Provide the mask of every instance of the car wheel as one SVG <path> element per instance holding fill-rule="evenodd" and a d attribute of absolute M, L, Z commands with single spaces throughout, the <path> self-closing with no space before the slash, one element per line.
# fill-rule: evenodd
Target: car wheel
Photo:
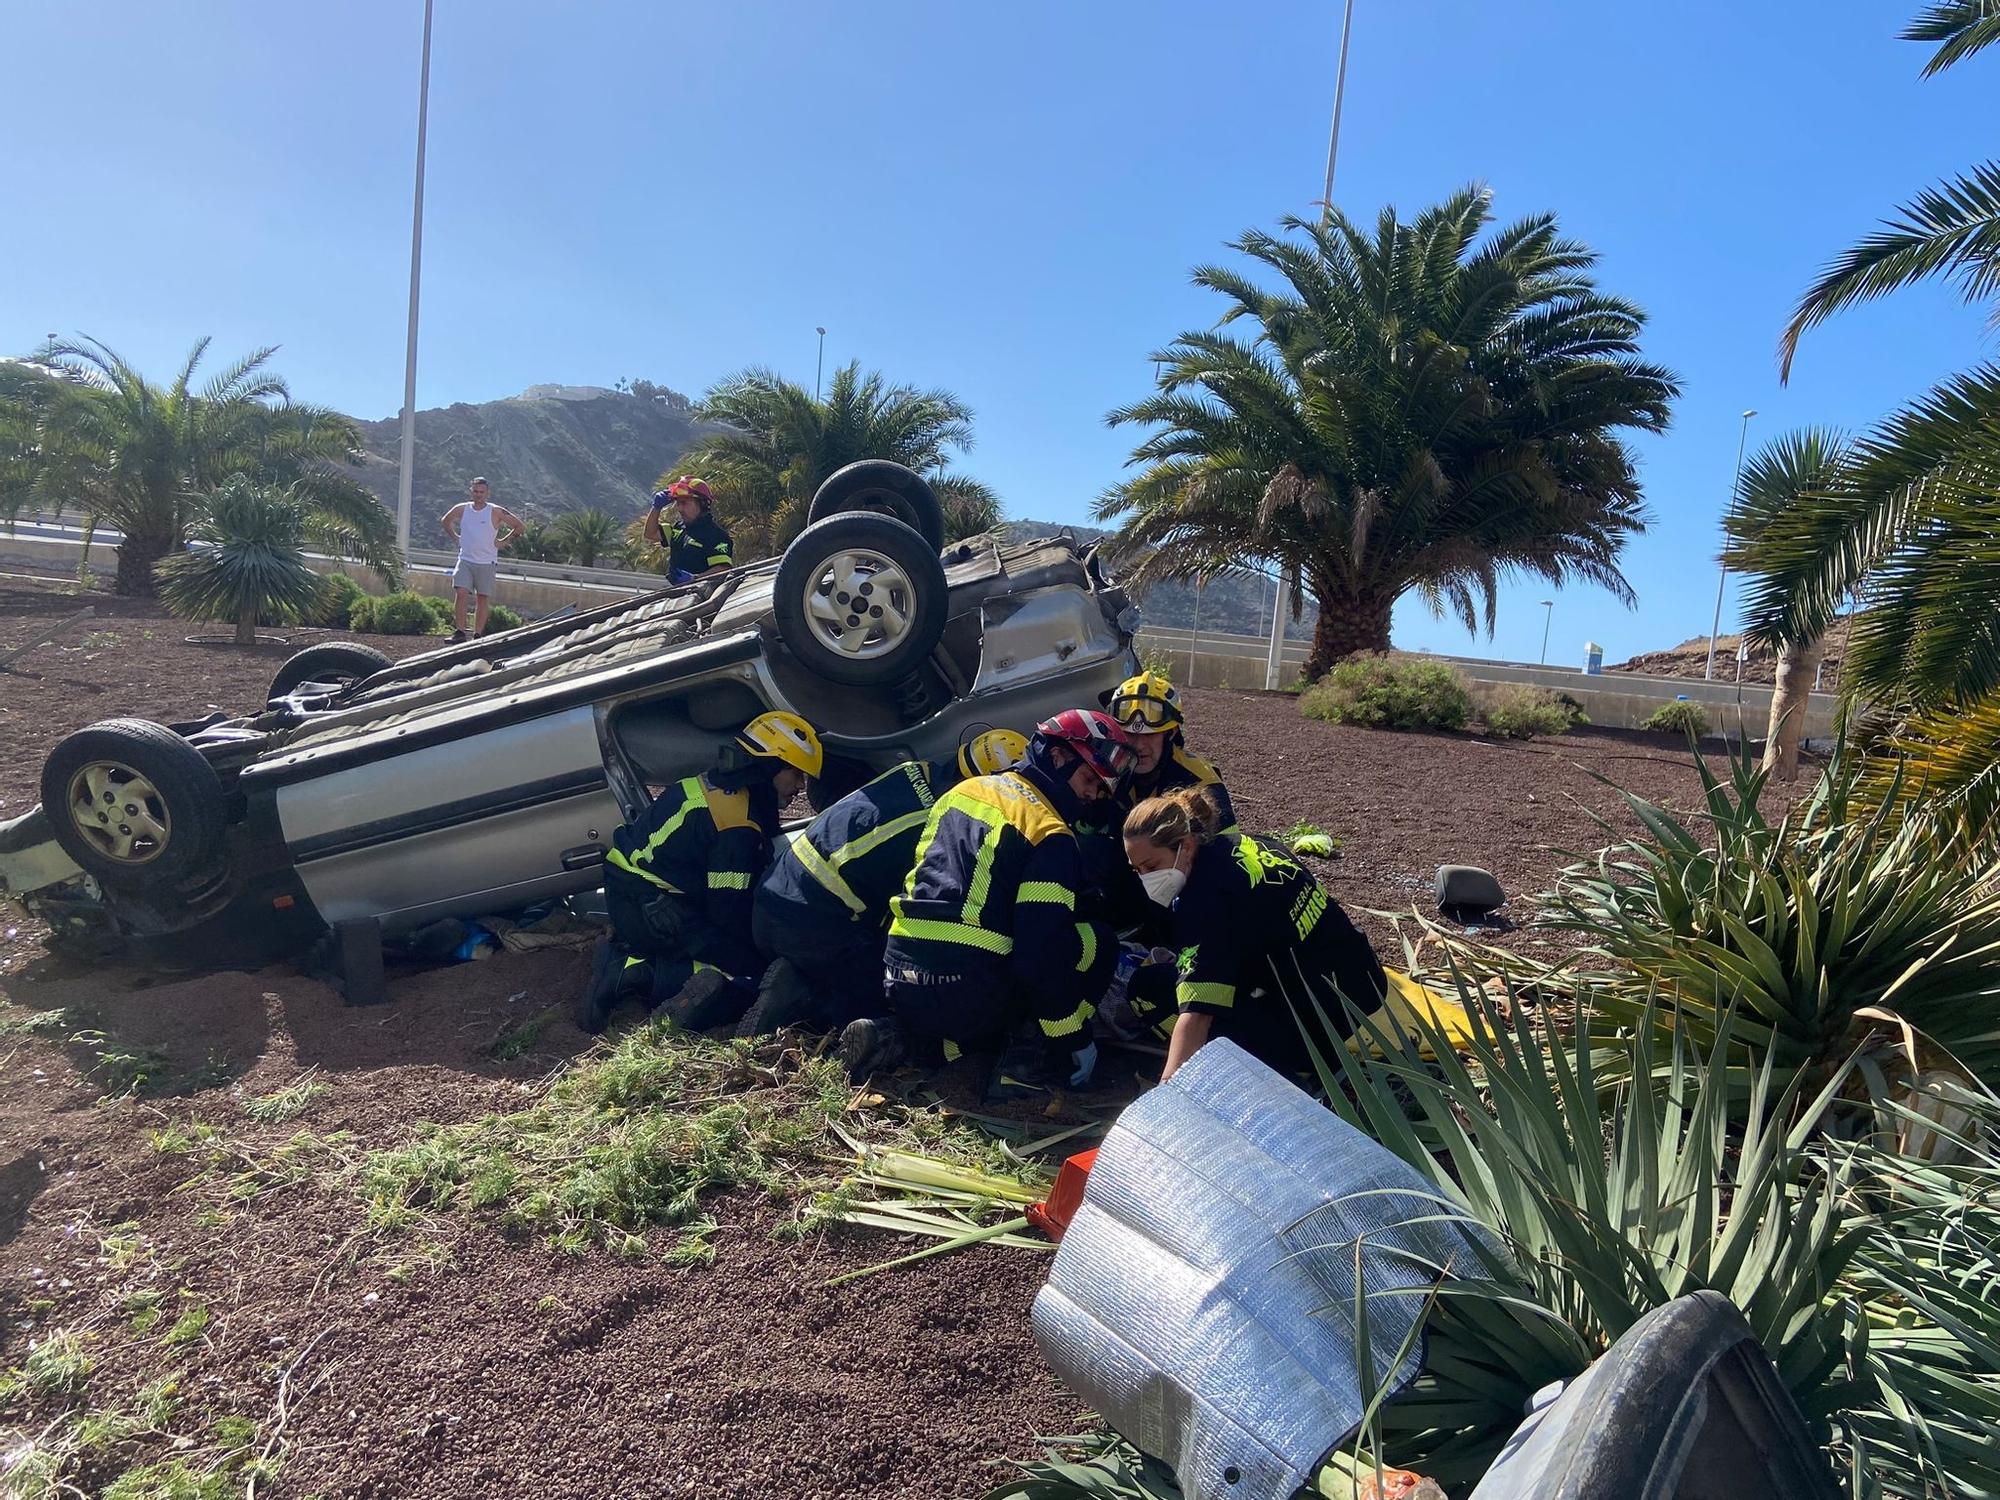
<path fill-rule="evenodd" d="M 787 549 L 778 569 L 773 609 L 784 644 L 809 671 L 846 685 L 867 686 L 889 683 L 916 672 L 936 648 L 947 620 L 947 587 L 940 559 L 910 527 L 882 515 L 844 514 L 809 525 Z"/>
<path fill-rule="evenodd" d="M 305 682 L 339 682 L 345 684 L 360 680 L 394 665 L 393 659 L 377 648 L 357 642 L 330 642 L 311 646 L 291 656 L 274 675 L 267 697 L 274 699 L 285 696 Z"/>
<path fill-rule="evenodd" d="M 191 744 L 165 727 L 144 720 L 124 719 L 101 722 L 73 733 L 58 744 L 44 765 L 41 784 L 42 802 L 58 843 L 83 870 L 103 882 L 130 887 L 152 887 L 178 883 L 210 862 L 220 846 L 225 826 L 224 794 L 214 769 Z"/>
<path fill-rule="evenodd" d="M 816 491 L 809 510 L 808 523 L 815 523 L 837 515 L 860 512 L 882 514 L 899 521 L 919 534 L 932 554 L 940 554 L 944 545 L 944 518 L 941 504 L 928 482 L 910 468 L 892 461 L 875 459 L 850 463 L 829 476 Z"/>

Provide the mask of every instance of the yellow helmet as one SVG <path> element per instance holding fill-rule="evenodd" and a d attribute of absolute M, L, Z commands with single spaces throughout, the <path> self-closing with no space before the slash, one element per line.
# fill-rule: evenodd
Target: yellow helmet
<path fill-rule="evenodd" d="M 1183 715 L 1177 692 L 1164 676 L 1153 672 L 1143 672 L 1122 682 L 1105 700 L 1109 714 L 1120 726 L 1132 732 L 1149 733 L 1179 728 L 1183 723 Z"/>
<path fill-rule="evenodd" d="M 802 717 L 789 711 L 771 710 L 754 717 L 736 737 L 736 745 L 750 756 L 776 759 L 809 775 L 817 776 L 821 772 L 824 759 L 822 744 L 814 728 Z"/>
<path fill-rule="evenodd" d="M 966 777 L 997 774 L 1024 762 L 1027 754 L 1027 737 L 1011 728 L 987 729 L 959 748 L 957 760 L 961 774 Z"/>

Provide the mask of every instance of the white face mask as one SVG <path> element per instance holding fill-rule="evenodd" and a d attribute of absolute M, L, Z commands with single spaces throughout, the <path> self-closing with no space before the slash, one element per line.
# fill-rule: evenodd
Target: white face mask
<path fill-rule="evenodd" d="M 1149 899 L 1156 904 L 1169 908 L 1181 893 L 1188 879 L 1187 873 L 1176 867 L 1139 873 L 1139 878 Z"/>

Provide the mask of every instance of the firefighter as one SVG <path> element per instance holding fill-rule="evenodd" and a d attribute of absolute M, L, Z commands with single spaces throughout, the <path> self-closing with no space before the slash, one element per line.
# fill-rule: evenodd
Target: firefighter
<path fill-rule="evenodd" d="M 716 769 L 671 786 L 639 817 L 617 829 L 607 861 L 605 892 L 614 938 L 601 955 L 578 1019 L 585 1032 L 600 1031 L 622 997 L 639 996 L 668 1005 L 671 1018 L 687 1029 L 704 1029 L 739 1016 L 749 1003 L 760 964 L 751 936 L 753 889 L 767 862 L 783 808 L 823 766 L 823 749 L 814 728 L 794 712 L 772 710 L 758 715 L 719 749 Z"/>
<path fill-rule="evenodd" d="M 752 934 L 759 951 L 770 960 L 756 1002 L 739 1027 L 739 1035 L 753 1036 L 809 1021 L 836 1031 L 860 1016 L 881 1014 L 883 1003 L 883 953 L 891 902 L 914 864 L 918 840 L 936 799 L 965 779 L 1004 772 L 1026 757 L 1027 737 L 1008 729 L 989 729 L 960 747 L 951 761 L 901 763 L 828 807 L 803 834 L 779 848 L 755 892 Z"/>
<path fill-rule="evenodd" d="M 1336 1042 L 1319 1022 L 1322 1013 L 1339 1037 L 1352 1031 L 1345 1001 L 1366 1013 L 1383 1005 L 1388 981 L 1370 944 L 1316 880 L 1283 852 L 1225 828 L 1212 788 L 1188 785 L 1140 803 L 1124 819 L 1123 845 L 1150 901 L 1170 912 L 1177 963 L 1148 965 L 1132 977 L 1129 992 L 1135 1013 L 1153 1021 L 1170 1044 L 1163 1081 L 1213 1035 L 1226 1036 L 1288 1077 L 1310 1077 L 1311 1059 L 1300 1025 L 1310 1027 L 1323 1054 Z"/>
<path fill-rule="evenodd" d="M 1087 1083 L 1096 1055 L 1085 1025 L 1112 978 L 1119 951 L 1114 932 L 1077 911 L 1081 869 L 1072 825 L 1088 808 L 1112 795 L 1136 757 L 1126 733 L 1103 713 L 1072 708 L 1037 726 L 1023 764 L 1004 773 L 970 779 L 938 799 L 927 821 L 902 893 L 893 898 L 884 964 L 887 1019 L 856 1019 L 840 1035 L 840 1055 L 855 1078 L 906 1060 L 953 1060 L 966 1048 L 1005 1046 L 1018 1024 L 1032 1026 L 1033 1035 L 1004 1052 L 994 1080 L 999 1089 Z"/>
<path fill-rule="evenodd" d="M 1185 720 L 1177 692 L 1163 675 L 1144 671 L 1122 682 L 1103 698 L 1110 716 L 1124 728 L 1136 747 L 1136 765 L 1113 800 L 1077 832 L 1094 908 L 1119 930 L 1148 944 L 1167 942 L 1169 933 L 1164 911 L 1148 903 L 1125 857 L 1120 830 L 1124 818 L 1139 802 L 1165 791 L 1197 785 L 1211 790 L 1227 833 L 1238 831 L 1229 795 L 1213 765 L 1188 751 L 1184 741 Z"/>
<path fill-rule="evenodd" d="M 704 480 L 684 475 L 655 493 L 642 530 L 647 541 L 668 547 L 668 580 L 675 584 L 685 583 L 709 571 L 729 568 L 733 562 L 731 537 L 714 517 L 712 490 Z M 677 519 L 662 530 L 663 512 L 671 506 Z"/>
<path fill-rule="evenodd" d="M 1127 813 L 1145 799 L 1184 787 L 1207 787 L 1217 808 L 1224 833 L 1237 832 L 1235 815 L 1228 793 L 1214 765 L 1187 750 L 1184 737 L 1185 719 L 1177 692 L 1166 678 L 1154 672 L 1143 672 L 1122 682 L 1106 699 L 1109 714 L 1131 737 L 1138 757 L 1133 772 L 1122 785 L 1117 801 Z"/>

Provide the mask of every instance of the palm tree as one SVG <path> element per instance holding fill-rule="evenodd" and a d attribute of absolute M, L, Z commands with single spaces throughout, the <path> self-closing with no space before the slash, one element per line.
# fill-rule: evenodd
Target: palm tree
<path fill-rule="evenodd" d="M 321 603 L 323 582 L 304 562 L 306 541 L 323 536 L 314 502 L 296 487 L 282 490 L 257 483 L 239 473 L 201 501 L 189 530 L 189 547 L 164 558 L 156 567 L 162 601 L 173 614 L 188 619 L 234 621 L 237 645 L 254 645 L 259 620 L 293 624 Z"/>
<path fill-rule="evenodd" d="M 1992 797 L 1992 769 L 2000 760 L 2000 419 L 2000 365 L 1988 363 L 1937 386 L 1853 446 L 1843 484 L 1806 487 L 1761 530 L 1736 535 L 1730 554 L 1734 564 L 1757 576 L 1746 611 L 1746 635 L 1780 649 L 1818 636 L 1851 596 L 1861 601 L 1840 683 L 1844 695 L 1901 724 L 1885 747 L 1911 759 L 1910 776 L 1875 780 L 1917 791 L 1932 803 Z M 2000 162 L 1989 162 L 1922 194 L 1830 266 L 1802 300 L 1780 342 L 1786 373 L 1805 332 L 1842 309 L 1937 276 L 1954 279 L 1968 302 L 1992 302 L 2000 292 Z M 2000 40 L 2000 15 L 1981 0 L 1947 0 L 1931 6 L 1904 31 L 1904 39 L 1938 43 L 1925 72 L 1933 74 Z M 1967 817 L 1983 826 L 1987 814 L 1969 806 Z"/>
<path fill-rule="evenodd" d="M 58 513 L 74 503 L 91 527 L 108 526 L 121 532 L 116 588 L 126 595 L 152 592 L 154 564 L 178 548 L 208 493 L 235 474 L 290 489 L 313 513 L 319 540 L 391 576 L 397 569 L 393 520 L 371 494 L 335 467 L 360 455 L 360 437 L 352 420 L 328 409 L 291 402 L 285 382 L 265 367 L 275 350 L 267 347 L 236 360 L 197 389 L 193 380 L 210 342 L 200 339 L 169 386 L 156 386 L 100 341 L 86 337 L 39 351 L 31 367 L 15 365 L 0 388 L 0 403 L 14 415 L 1 428 L 32 424 L 33 439 L 0 473 L 13 508 L 32 498 Z"/>
<path fill-rule="evenodd" d="M 599 509 L 588 508 L 563 515 L 549 528 L 552 541 L 567 559 L 585 568 L 595 567 L 600 558 L 617 550 L 623 527 L 613 516 Z"/>
<path fill-rule="evenodd" d="M 698 410 L 703 419 L 725 423 L 734 430 L 707 436 L 687 450 L 660 482 L 682 473 L 700 474 L 715 488 L 718 517 L 731 531 L 739 562 L 778 552 L 804 527 L 813 493 L 836 470 L 862 458 L 896 460 L 929 478 L 945 503 L 948 540 L 988 530 L 1000 520 L 997 499 L 986 485 L 946 472 L 953 452 L 972 447 L 971 409 L 951 392 L 890 385 L 878 371 L 863 375 L 857 361 L 835 370 L 823 400 L 767 368 L 752 368 L 726 379 L 708 392 Z"/>
<path fill-rule="evenodd" d="M 518 560 L 534 562 L 559 561 L 563 553 L 562 544 L 554 534 L 555 528 L 549 524 L 524 518 L 522 530 L 508 543 L 508 553 Z"/>
<path fill-rule="evenodd" d="M 1726 523 L 1729 565 L 1741 567 L 1751 550 L 1767 557 L 1795 550 L 1805 555 L 1817 554 L 1826 540 L 1816 529 L 1814 501 L 1835 502 L 1849 493 L 1852 480 L 1852 444 L 1841 435 L 1826 429 L 1806 429 L 1780 437 L 1760 449 L 1743 469 Z M 1781 780 L 1795 780 L 1808 697 L 1822 656 L 1825 632 L 1833 622 L 1838 600 L 1824 613 L 1795 619 L 1792 630 L 1777 640 L 1778 660 L 1763 765 Z M 1750 574 L 1751 609 L 1754 615 L 1778 584 L 1773 573 Z"/>
<path fill-rule="evenodd" d="M 1320 224 L 1286 218 L 1282 237 L 1251 230 L 1232 245 L 1281 280 L 1273 291 L 1234 268 L 1202 266 L 1192 279 L 1230 300 L 1217 330 L 1187 333 L 1159 356 L 1158 392 L 1107 419 L 1155 428 L 1133 451 L 1141 472 L 1099 501 L 1100 519 L 1124 518 L 1119 545 L 1136 560 L 1136 581 L 1191 577 L 1254 558 L 1297 570 L 1320 605 L 1308 671 L 1316 676 L 1347 654 L 1387 649 L 1393 604 L 1413 588 L 1433 610 L 1491 632 L 1501 577 L 1522 572 L 1558 585 L 1579 578 L 1633 600 L 1616 560 L 1626 539 L 1645 526 L 1638 479 L 1620 431 L 1662 432 L 1678 387 L 1671 373 L 1636 358 L 1643 313 L 1598 291 L 1589 273 L 1596 257 L 1541 214 L 1479 238 L 1490 222 L 1489 194 L 1468 188 L 1406 223 L 1385 208 L 1371 235 L 1336 211 Z M 1224 331 L 1237 320 L 1255 326 L 1249 339 Z"/>

